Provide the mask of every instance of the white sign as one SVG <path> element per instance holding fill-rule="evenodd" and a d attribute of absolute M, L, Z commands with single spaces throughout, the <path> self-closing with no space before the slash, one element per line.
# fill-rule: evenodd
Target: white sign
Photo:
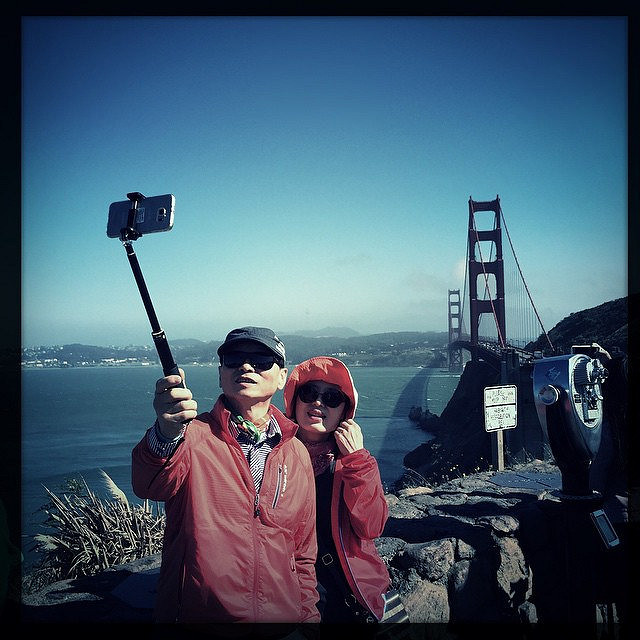
<path fill-rule="evenodd" d="M 489 432 L 512 428 L 515 428 L 517 424 L 517 389 L 516 385 L 504 385 L 506 386 L 486 387 L 484 390 L 484 402 L 485 430 Z"/>

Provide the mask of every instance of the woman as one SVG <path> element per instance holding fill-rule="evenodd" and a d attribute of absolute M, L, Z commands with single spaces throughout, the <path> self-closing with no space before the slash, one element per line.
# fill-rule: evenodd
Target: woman
<path fill-rule="evenodd" d="M 376 622 L 382 619 L 385 606 L 384 595 L 389 586 L 389 575 L 373 541 L 382 534 L 388 515 L 388 509 L 376 459 L 364 448 L 362 431 L 354 419 L 358 396 L 349 370 L 339 359 L 328 357 L 313 357 L 297 365 L 291 373 L 284 388 L 285 415 L 298 424 L 297 436 L 308 449 L 313 465 L 316 484 L 318 554 L 316 564 L 317 586 L 320 597 L 318 605 L 322 622 Z"/>

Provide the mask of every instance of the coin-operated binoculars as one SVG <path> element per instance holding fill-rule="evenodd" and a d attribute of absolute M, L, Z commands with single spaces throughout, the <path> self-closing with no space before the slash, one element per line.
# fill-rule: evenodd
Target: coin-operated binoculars
<path fill-rule="evenodd" d="M 602 384 L 609 374 L 596 356 L 600 351 L 600 346 L 595 344 L 590 346 L 572 346 L 572 354 L 539 359 L 534 362 L 533 379 L 535 404 L 541 426 L 547 437 L 554 457 L 562 475 L 562 493 L 566 496 L 590 496 L 589 475 L 591 464 L 599 449 L 602 434 L 603 412 Z"/>
<path fill-rule="evenodd" d="M 590 477 L 591 467 L 600 447 L 604 421 L 603 384 L 609 375 L 600 358 L 610 357 L 600 346 L 595 344 L 572 346 L 570 354 L 533 360 L 533 396 L 539 420 L 561 473 L 562 487 L 557 495 L 563 507 L 563 526 L 558 535 L 564 540 L 567 572 L 567 584 L 566 593 L 570 622 L 593 620 L 593 595 L 591 591 L 594 573 L 599 569 L 594 562 L 597 541 L 590 523 L 594 526 L 607 550 L 619 544 L 618 537 L 602 506 L 603 496 L 591 488 Z"/>

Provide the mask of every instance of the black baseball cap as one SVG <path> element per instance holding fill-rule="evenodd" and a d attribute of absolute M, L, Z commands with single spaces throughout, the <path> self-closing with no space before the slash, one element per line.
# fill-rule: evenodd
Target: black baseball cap
<path fill-rule="evenodd" d="M 270 328 L 248 326 L 232 330 L 227 335 L 225 340 L 217 350 L 218 357 L 221 356 L 238 342 L 243 341 L 249 341 L 256 342 L 263 345 L 269 349 L 273 354 L 282 359 L 283 365 L 286 360 L 285 346 L 275 333 Z"/>

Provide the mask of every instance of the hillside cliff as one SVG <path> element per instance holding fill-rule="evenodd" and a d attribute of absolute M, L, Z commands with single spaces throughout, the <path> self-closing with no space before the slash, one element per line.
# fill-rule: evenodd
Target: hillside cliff
<path fill-rule="evenodd" d="M 604 303 L 595 307 L 572 313 L 561 321 L 548 332 L 549 339 L 553 345 L 556 355 L 560 354 L 569 353 L 572 345 L 597 343 L 610 352 L 618 349 L 625 353 L 628 353 L 628 339 L 631 332 L 639 330 L 638 319 L 630 317 L 628 296 Z M 551 355 L 549 345 L 546 337 L 542 334 L 537 340 L 528 344 L 526 350 L 533 351 L 540 350 L 547 356 Z"/>

